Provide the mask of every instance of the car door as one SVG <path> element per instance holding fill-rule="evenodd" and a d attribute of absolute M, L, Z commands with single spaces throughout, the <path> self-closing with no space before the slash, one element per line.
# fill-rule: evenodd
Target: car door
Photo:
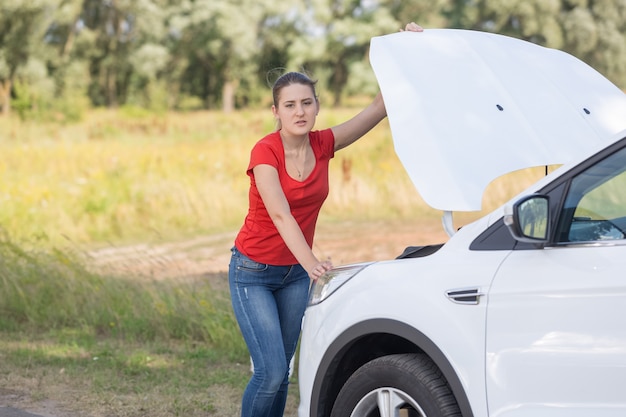
<path fill-rule="evenodd" d="M 626 416 L 626 219 L 626 151 L 623 147 L 582 169 L 565 181 L 565 194 L 551 201 L 552 212 L 559 214 L 553 223 L 546 220 L 554 229 L 550 244 L 540 249 L 514 250 L 504 261 L 493 280 L 488 299 L 486 346 L 486 380 L 489 411 L 491 416 Z"/>

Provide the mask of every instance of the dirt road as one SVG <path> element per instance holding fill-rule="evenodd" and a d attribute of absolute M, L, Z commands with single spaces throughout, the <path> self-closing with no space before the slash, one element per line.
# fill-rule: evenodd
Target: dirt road
<path fill-rule="evenodd" d="M 188 276 L 197 276 L 202 274 L 227 271 L 230 257 L 230 251 L 236 232 L 199 237 L 184 241 L 105 248 L 90 252 L 89 255 L 94 265 L 122 273 L 145 276 L 158 279 L 178 278 Z M 439 222 L 417 220 L 412 222 L 387 221 L 359 222 L 345 222 L 337 224 L 320 224 L 316 236 L 314 251 L 319 258 L 330 258 L 335 266 L 351 263 L 392 259 L 401 254 L 407 246 L 445 242 L 447 238 Z"/>

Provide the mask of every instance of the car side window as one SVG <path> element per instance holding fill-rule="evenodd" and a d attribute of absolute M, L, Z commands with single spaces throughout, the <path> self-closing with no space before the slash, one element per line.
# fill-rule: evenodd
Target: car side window
<path fill-rule="evenodd" d="M 626 147 L 622 149 L 597 163 L 572 179 L 570 187 L 561 214 L 556 237 L 558 242 L 582 242 L 626 239 Z"/>

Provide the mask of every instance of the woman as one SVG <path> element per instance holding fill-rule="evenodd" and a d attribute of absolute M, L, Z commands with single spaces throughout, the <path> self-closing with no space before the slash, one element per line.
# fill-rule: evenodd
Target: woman
<path fill-rule="evenodd" d="M 315 280 L 333 267 L 332 262 L 319 260 L 312 251 L 315 226 L 320 209 L 328 194 L 328 165 L 335 152 L 355 142 L 380 122 L 387 115 L 380 92 L 370 105 L 350 120 L 326 130 L 312 130 L 320 107 L 315 88 L 315 82 L 302 73 L 290 72 L 281 76 L 274 84 L 272 111 L 279 129 L 262 138 L 253 148 L 247 173 L 250 177 L 249 210 L 243 225 L 236 238 L 229 269 L 229 279 L 233 308 L 253 362 L 254 373 L 244 393 L 242 403 L 242 417 L 282 417 L 286 403 L 290 360 L 295 352 L 308 297 L 310 281 Z M 414 23 L 408 23 L 405 30 L 420 32 L 424 29 Z"/>

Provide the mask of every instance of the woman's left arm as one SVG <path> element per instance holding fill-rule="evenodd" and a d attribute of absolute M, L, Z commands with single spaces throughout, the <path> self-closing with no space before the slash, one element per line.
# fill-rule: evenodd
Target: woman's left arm
<path fill-rule="evenodd" d="M 381 92 L 379 92 L 372 103 L 362 111 L 349 120 L 332 128 L 335 139 L 335 151 L 342 149 L 353 143 L 364 135 L 377 125 L 387 114 Z M 404 30 L 400 31 L 422 32 L 424 28 L 413 22 L 411 22 L 406 25 Z"/>

